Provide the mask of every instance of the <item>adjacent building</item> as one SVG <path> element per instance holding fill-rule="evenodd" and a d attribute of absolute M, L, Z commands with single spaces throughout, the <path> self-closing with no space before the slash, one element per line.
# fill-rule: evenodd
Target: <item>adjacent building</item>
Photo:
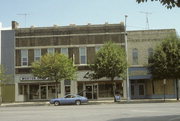
<path fill-rule="evenodd" d="M 153 80 L 152 77 L 147 68 L 147 66 L 150 62 L 149 58 L 152 56 L 154 51 L 158 44 L 159 44 L 163 41 L 162 40 L 168 37 L 176 34 L 176 30 L 174 29 L 161 29 L 157 30 L 144 30 L 132 31 L 128 31 L 128 52 L 129 58 L 128 56 L 130 68 L 129 69 L 129 75 L 130 83 L 131 97 L 132 99 L 141 98 L 163 98 L 164 96 L 164 86 L 165 86 L 165 93 L 166 98 L 175 98 L 176 91 L 175 90 L 176 85 L 174 80 L 167 80 L 165 85 L 164 84 L 162 80 Z"/>
<path fill-rule="evenodd" d="M 11 27 L 6 28 L 2 27 L 2 23 L 0 23 L 0 66 L 1 64 L 5 72 L 9 77 L 10 78 L 5 81 L 4 80 L 0 80 L 0 102 L 3 101 L 3 102 L 6 101 L 11 102 L 15 101 L 15 96 L 14 89 L 15 91 L 14 84 L 14 68 L 15 66 L 14 61 L 15 53 L 14 49 L 15 45 L 15 31 L 11 29 Z"/>

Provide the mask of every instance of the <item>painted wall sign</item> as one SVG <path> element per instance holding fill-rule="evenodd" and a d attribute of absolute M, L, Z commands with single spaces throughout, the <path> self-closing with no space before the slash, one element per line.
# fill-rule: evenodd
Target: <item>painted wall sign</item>
<path fill-rule="evenodd" d="M 151 79 L 151 75 L 148 70 L 147 68 L 143 67 L 132 67 L 130 68 L 129 69 L 129 78 L 132 79 Z"/>

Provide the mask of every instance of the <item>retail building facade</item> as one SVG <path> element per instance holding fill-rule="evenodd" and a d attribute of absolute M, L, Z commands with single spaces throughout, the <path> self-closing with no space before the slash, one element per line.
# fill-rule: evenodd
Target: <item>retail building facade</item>
<path fill-rule="evenodd" d="M 31 72 L 32 68 L 31 67 L 32 62 L 39 60 L 41 56 L 47 53 L 55 53 L 55 52 L 64 54 L 74 61 L 75 66 L 78 68 L 77 77 L 75 80 L 62 80 L 58 85 L 58 97 L 63 96 L 70 93 L 75 94 L 79 94 L 87 97 L 90 99 L 105 99 L 113 97 L 112 87 L 112 83 L 110 79 L 104 78 L 97 80 L 91 80 L 84 78 L 86 73 L 90 71 L 88 65 L 93 64 L 95 55 L 98 50 L 102 47 L 104 43 L 108 41 L 112 41 L 121 47 L 125 47 L 125 32 L 123 23 L 117 24 L 113 24 L 91 25 L 92 24 L 84 25 L 55 26 L 51 27 L 41 27 L 19 28 L 16 27 L 17 23 L 13 21 L 14 40 L 14 73 L 15 95 L 15 101 L 23 101 L 46 100 L 56 97 L 55 88 L 56 86 L 54 81 L 47 80 L 43 80 L 33 76 Z M 128 62 L 130 66 L 129 69 L 129 78 L 130 86 L 131 98 L 161 98 L 163 94 L 162 80 L 152 80 L 147 68 L 148 62 L 148 58 L 153 52 L 156 46 L 165 38 L 175 33 L 175 29 L 163 29 L 161 30 L 149 30 L 129 31 L 127 32 L 128 40 Z M 120 78 L 116 78 L 117 92 L 122 98 L 126 99 L 127 92 L 126 85 L 126 81 Z M 167 97 L 171 98 L 175 97 L 175 84 L 173 80 L 169 80 L 171 81 L 167 81 Z"/>
<path fill-rule="evenodd" d="M 80 25 L 61 26 L 47 27 L 16 28 L 15 39 L 16 48 L 15 46 L 16 60 L 15 58 L 16 65 L 15 67 L 16 101 L 42 100 L 44 100 L 56 97 L 55 90 L 55 82 L 47 80 L 42 80 L 35 77 L 31 73 L 31 65 L 33 61 L 39 60 L 41 56 L 47 53 L 61 53 L 67 55 L 71 59 L 73 59 L 75 65 L 78 69 L 77 75 L 77 79 L 73 80 L 63 80 L 59 82 L 58 91 L 58 96 L 63 96 L 70 93 L 75 94 L 79 94 L 88 97 L 89 99 L 112 98 L 113 95 L 112 90 L 112 82 L 108 79 L 104 78 L 99 80 L 90 81 L 89 79 L 83 78 L 89 70 L 88 65 L 93 64 L 95 55 L 99 48 L 102 47 L 105 42 L 110 41 L 114 42 L 120 46 L 124 47 L 124 27 L 123 23 L 121 24 L 114 24 L 92 25 L 91 24 L 78 26 Z M 123 93 L 125 89 L 125 81 L 121 80 L 120 78 L 116 78 L 117 88 L 122 96 L 126 96 Z"/>

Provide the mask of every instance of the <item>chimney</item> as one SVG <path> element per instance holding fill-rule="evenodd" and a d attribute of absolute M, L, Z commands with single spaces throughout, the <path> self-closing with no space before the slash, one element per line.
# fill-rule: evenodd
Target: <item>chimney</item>
<path fill-rule="evenodd" d="M 12 29 L 15 29 L 19 27 L 19 23 L 15 21 L 12 21 Z"/>

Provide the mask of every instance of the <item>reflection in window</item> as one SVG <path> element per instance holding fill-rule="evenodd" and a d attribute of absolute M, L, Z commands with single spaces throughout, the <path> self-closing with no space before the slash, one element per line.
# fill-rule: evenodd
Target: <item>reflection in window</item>
<path fill-rule="evenodd" d="M 86 48 L 85 47 L 81 47 L 80 49 L 79 47 L 80 57 L 80 64 L 87 64 L 87 59 L 86 52 Z"/>
<path fill-rule="evenodd" d="M 47 51 L 49 54 L 54 54 L 54 48 L 48 48 Z"/>
<path fill-rule="evenodd" d="M 21 66 L 28 66 L 28 50 L 21 50 Z"/>
<path fill-rule="evenodd" d="M 134 48 L 132 51 L 132 57 L 133 65 L 138 65 L 138 49 Z"/>
<path fill-rule="evenodd" d="M 34 61 L 36 61 L 40 60 L 41 54 L 41 49 L 35 49 L 34 52 Z"/>
<path fill-rule="evenodd" d="M 61 54 L 63 54 L 67 56 L 68 58 L 68 48 L 61 48 Z"/>

